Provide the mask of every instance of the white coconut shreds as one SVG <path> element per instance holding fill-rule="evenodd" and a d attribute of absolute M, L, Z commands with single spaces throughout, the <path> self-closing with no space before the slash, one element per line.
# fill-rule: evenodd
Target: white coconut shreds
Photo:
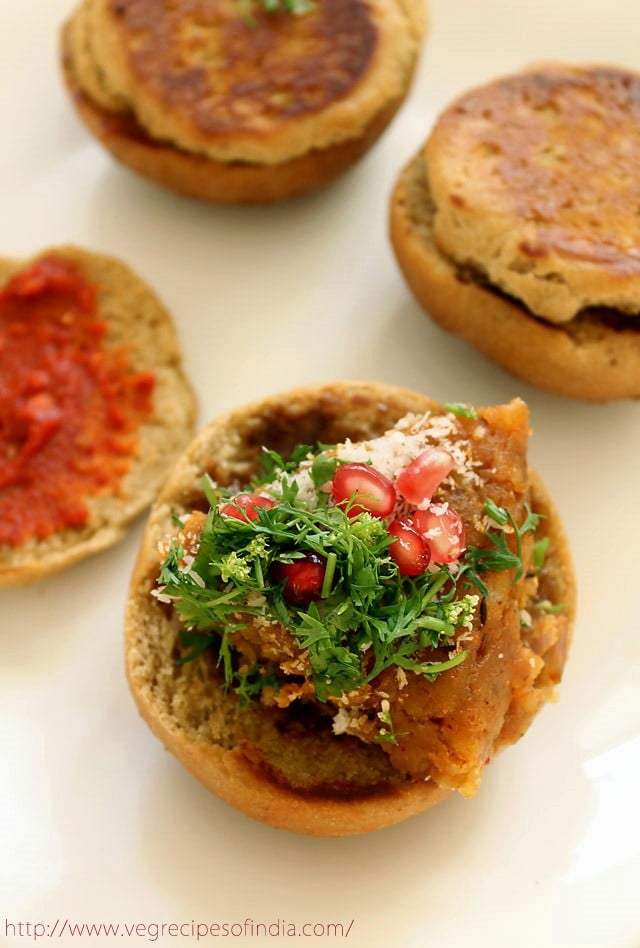
<path fill-rule="evenodd" d="M 312 480 L 310 472 L 312 459 L 302 461 L 298 471 L 284 475 L 288 484 L 295 482 L 299 488 L 296 497 L 296 501 L 312 510 L 316 509 L 317 505 L 317 489 Z M 280 494 L 282 489 L 282 481 L 279 479 L 260 488 L 259 493 L 264 496 L 271 497 L 275 494 Z"/>
<path fill-rule="evenodd" d="M 407 465 L 429 446 L 439 445 L 453 456 L 455 474 L 468 483 L 479 484 L 483 481 L 474 469 L 481 463 L 474 460 L 470 441 L 456 437 L 456 420 L 450 415 L 432 415 L 428 412 L 421 415 L 411 413 L 400 419 L 394 427 L 375 439 L 356 442 L 348 440 L 327 452 L 330 456 L 337 456 L 344 462 L 369 463 L 384 476 L 393 481 Z M 311 478 L 310 469 L 314 458 L 310 457 L 303 462 L 295 473 L 285 475 L 288 482 L 295 481 L 298 487 L 297 500 L 314 510 L 317 504 L 317 491 Z M 269 496 L 282 490 L 280 480 L 261 488 L 260 493 Z M 451 476 L 446 480 L 451 482 Z"/>
<path fill-rule="evenodd" d="M 333 733 L 338 736 L 346 733 L 352 720 L 351 713 L 346 708 L 341 707 L 333 718 L 332 725 Z"/>

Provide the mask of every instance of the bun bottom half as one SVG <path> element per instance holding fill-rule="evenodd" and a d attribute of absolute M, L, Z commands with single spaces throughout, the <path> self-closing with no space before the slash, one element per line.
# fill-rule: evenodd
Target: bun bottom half
<path fill-rule="evenodd" d="M 433 235 L 435 208 L 426 179 L 423 156 L 421 152 L 405 167 L 398 180 L 391 200 L 390 221 L 391 240 L 401 270 L 416 299 L 434 321 L 447 331 L 464 339 L 489 358 L 514 375 L 550 392 L 589 401 L 601 402 L 640 397 L 640 322 L 611 310 L 586 310 L 566 325 L 554 325 L 534 316 L 518 301 L 485 284 L 479 276 L 461 267 L 440 252 Z"/>
<path fill-rule="evenodd" d="M 78 114 L 88 129 L 116 160 L 139 175 L 180 194 L 209 202 L 227 204 L 267 204 L 301 196 L 324 186 L 345 172 L 362 157 L 383 133 L 404 101 L 414 75 L 411 71 L 401 95 L 388 102 L 357 137 L 320 149 L 313 149 L 303 155 L 281 163 L 269 164 L 217 161 L 149 137 L 132 115 L 108 111 L 89 97 L 77 83 L 74 72 L 67 26 L 62 33 L 62 64 L 65 81 Z"/>
<path fill-rule="evenodd" d="M 182 356 L 171 315 L 149 286 L 118 259 L 76 247 L 64 246 L 45 249 L 36 258 L 53 256 L 74 266 L 97 290 L 96 319 L 106 325 L 104 348 L 126 351 L 132 370 L 151 370 L 154 376 L 153 411 L 137 430 L 138 450 L 117 489 L 87 496 L 88 520 L 83 526 L 62 528 L 43 539 L 33 537 L 16 546 L 0 545 L 0 588 L 30 583 L 67 568 L 86 557 L 102 551 L 122 539 L 131 521 L 150 505 L 169 471 L 192 437 L 197 408 L 194 394 L 183 369 Z M 33 262 L 0 258 L 0 285 Z"/>
<path fill-rule="evenodd" d="M 129 683 L 140 714 L 163 744 L 204 785 L 241 812 L 273 827 L 316 836 L 343 836 L 365 833 L 396 824 L 446 799 L 453 791 L 425 780 L 410 780 L 393 770 L 383 749 L 348 735 L 334 736 L 328 719 L 299 710 L 282 710 L 242 704 L 234 692 L 226 692 L 216 669 L 214 657 L 205 654 L 186 664 L 175 664 L 180 655 L 177 623 L 170 610 L 151 596 L 160 565 L 157 543 L 171 531 L 171 519 L 193 509 L 206 509 L 200 484 L 204 470 L 221 484 L 250 478 L 263 443 L 286 456 L 297 443 L 337 443 L 348 437 L 360 439 L 379 435 L 408 412 L 421 412 L 439 407 L 422 395 L 389 386 L 364 383 L 331 383 L 288 392 L 228 413 L 213 421 L 193 442 L 175 468 L 152 511 L 131 582 L 125 621 L 126 666 Z M 541 593 L 564 603 L 571 618 L 576 604 L 571 560 L 560 521 L 543 487 L 533 475 L 533 508 L 546 516 L 545 532 L 552 540 Z M 569 645 L 566 638 L 544 656 L 541 684 L 545 691 L 559 681 Z M 509 709 L 500 744 L 515 742 L 525 731 L 536 711 L 524 708 Z"/>

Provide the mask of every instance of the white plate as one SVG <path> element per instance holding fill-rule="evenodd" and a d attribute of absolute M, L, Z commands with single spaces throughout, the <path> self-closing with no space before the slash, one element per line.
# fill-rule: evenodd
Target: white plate
<path fill-rule="evenodd" d="M 165 193 L 115 165 L 80 126 L 61 87 L 56 60 L 56 32 L 69 6 L 66 0 L 0 0 L 1 254 L 28 255 L 47 245 L 71 241 L 121 256 L 154 286 L 176 316 L 188 370 L 199 396 L 202 422 L 229 406 L 307 381 L 364 377 L 414 387 L 439 399 L 487 403 L 522 395 L 531 406 L 534 432 L 531 456 L 558 503 L 572 541 L 580 584 L 580 614 L 560 702 L 544 710 L 522 742 L 499 757 L 472 803 L 457 799 L 403 825 L 361 839 L 315 840 L 270 830 L 239 815 L 202 789 L 161 747 L 138 718 L 124 682 L 121 650 L 122 607 L 142 522 L 114 549 L 36 587 L 0 593 L 2 663 L 0 670 L 0 944 L 29 944 L 26 923 L 50 925 L 60 946 L 114 944 L 114 937 L 59 935 L 65 921 L 121 924 L 115 943 L 151 944 L 157 923 L 183 925 L 184 937 L 158 936 L 157 945 L 196 944 L 192 923 L 282 924 L 266 938 L 246 924 L 246 935 L 201 938 L 200 944 L 295 945 L 282 923 L 351 923 L 348 937 L 301 936 L 301 944 L 367 946 L 635 948 L 640 945 L 640 623 L 637 596 L 640 460 L 637 404 L 587 405 L 547 395 L 513 379 L 431 324 L 408 295 L 386 239 L 386 202 L 395 173 L 424 138 L 435 114 L 458 90 L 543 57 L 636 64 L 640 40 L 636 0 L 433 0 L 433 29 L 410 100 L 385 138 L 355 170 L 318 196 L 273 209 L 228 209 L 205 206 Z M 123 924 L 152 925 L 128 937 Z"/>

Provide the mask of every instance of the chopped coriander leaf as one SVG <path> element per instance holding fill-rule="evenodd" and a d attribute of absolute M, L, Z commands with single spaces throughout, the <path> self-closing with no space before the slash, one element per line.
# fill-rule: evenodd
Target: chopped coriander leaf
<path fill-rule="evenodd" d="M 311 468 L 311 478 L 316 488 L 320 489 L 328 482 L 332 480 L 339 462 L 336 457 L 328 458 L 324 452 L 319 452 L 314 459 Z"/>
<path fill-rule="evenodd" d="M 398 736 L 395 731 L 391 715 L 390 704 L 386 699 L 382 701 L 381 710 L 377 715 L 382 724 L 376 737 L 376 741 L 391 743 L 398 746 Z"/>
<path fill-rule="evenodd" d="M 550 537 L 544 537 L 534 543 L 533 548 L 533 564 L 536 574 L 540 573 L 544 566 L 550 542 Z"/>
<path fill-rule="evenodd" d="M 337 554 L 333 552 L 329 554 L 326 562 L 324 579 L 320 595 L 322 599 L 326 599 L 330 594 L 337 562 Z"/>
<path fill-rule="evenodd" d="M 404 669 L 413 671 L 424 675 L 429 679 L 433 680 L 440 673 L 455 667 L 463 662 L 468 655 L 468 651 L 461 651 L 452 658 L 446 661 L 429 663 L 425 662 L 420 663 L 404 657 L 398 660 L 398 664 Z"/>
<path fill-rule="evenodd" d="M 275 12 L 283 10 L 298 15 L 303 15 L 309 12 L 315 8 L 316 4 L 313 0 L 262 0 L 262 5 L 267 12 Z"/>
<path fill-rule="evenodd" d="M 177 660 L 175 664 L 183 664 L 195 660 L 201 655 L 214 643 L 216 636 L 212 633 L 193 633 L 185 630 L 181 630 L 180 635 L 180 641 L 183 648 L 191 650 Z"/>
<path fill-rule="evenodd" d="M 215 485 L 210 476 L 206 472 L 201 481 L 203 491 L 206 499 L 211 508 L 217 506 L 220 498 Z"/>
<path fill-rule="evenodd" d="M 247 25 L 252 26 L 256 26 L 256 21 L 254 15 L 257 9 L 261 8 L 268 13 L 287 12 L 297 15 L 303 15 L 312 11 L 316 6 L 315 0 L 236 0 L 237 5 L 240 12 Z"/>
<path fill-rule="evenodd" d="M 476 586 L 483 596 L 488 596 L 488 589 L 479 576 L 485 572 L 515 569 L 514 583 L 521 579 L 524 571 L 522 556 L 522 539 L 524 534 L 535 530 L 540 519 L 539 515 L 532 513 L 529 507 L 525 504 L 525 520 L 521 526 L 516 523 L 510 511 L 504 507 L 498 507 L 492 500 L 485 501 L 484 509 L 494 522 L 504 528 L 500 531 L 490 530 L 486 535 L 492 546 L 482 548 L 469 546 L 465 554 L 462 567 L 457 576 L 465 575 L 466 580 Z M 511 526 L 515 538 L 516 550 L 512 551 L 509 547 L 504 527 Z"/>
<path fill-rule="evenodd" d="M 539 612 L 553 614 L 562 612 L 566 610 L 566 604 L 562 603 L 554 604 L 548 599 L 544 599 L 534 603 L 534 608 Z"/>
<path fill-rule="evenodd" d="M 311 445 L 298 445 L 289 459 L 285 461 L 279 453 L 273 450 L 263 447 L 258 462 L 258 474 L 250 483 L 250 487 L 259 487 L 277 480 L 282 474 L 289 473 L 296 470 L 305 459 L 312 453 L 313 449 Z"/>
<path fill-rule="evenodd" d="M 233 688 L 240 698 L 247 703 L 260 695 L 265 687 L 272 687 L 277 694 L 282 683 L 273 669 L 254 664 L 233 673 Z"/>
<path fill-rule="evenodd" d="M 477 413 L 473 407 L 459 403 L 445 403 L 444 408 L 446 411 L 457 416 L 475 420 L 478 416 Z"/>
<path fill-rule="evenodd" d="M 484 512 L 496 523 L 503 526 L 509 522 L 509 518 L 508 511 L 504 508 L 499 507 L 489 498 L 484 505 Z"/>

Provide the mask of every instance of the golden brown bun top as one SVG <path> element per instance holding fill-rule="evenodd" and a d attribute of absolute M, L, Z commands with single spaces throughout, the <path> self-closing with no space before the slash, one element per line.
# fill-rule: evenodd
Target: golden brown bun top
<path fill-rule="evenodd" d="M 427 183 L 424 158 L 421 151 L 407 165 L 397 180 L 391 206 L 391 238 L 398 261 L 409 286 L 426 312 L 446 330 L 460 336 L 511 373 L 550 392 L 594 402 L 640 397 L 640 335 L 635 328 L 634 320 L 608 310 L 587 310 L 561 327 L 531 316 L 520 302 L 494 290 L 481 279 L 477 279 L 436 247 L 433 231 L 435 208 Z"/>
<path fill-rule="evenodd" d="M 360 129 L 365 111 L 367 121 L 397 93 L 410 61 L 414 60 L 420 25 L 421 0 L 408 5 L 400 0 L 319 0 L 309 13 L 266 12 L 260 0 L 253 3 L 249 14 L 238 0 L 180 0 L 170 4 L 157 0 L 85 0 L 74 16 L 74 61 L 81 85 L 104 106 L 121 111 L 130 110 L 150 136 L 223 160 L 278 161 L 350 135 L 353 127 Z M 326 128 L 319 116 L 328 111 L 336 113 Z"/>
<path fill-rule="evenodd" d="M 206 0 L 163 10 L 157 0 L 110 0 L 109 10 L 117 20 L 122 42 L 128 46 L 129 61 L 137 83 L 170 107 L 178 106 L 190 115 L 195 126 L 207 134 L 226 135 L 250 129 L 260 131 L 270 124 L 286 123 L 296 116 L 320 110 L 347 93 L 367 68 L 376 46 L 378 31 L 367 8 L 358 0 L 328 0 L 304 16 L 265 12 L 258 3 L 250 21 L 234 0 Z M 210 100 L 211 90 L 215 90 L 215 99 Z"/>
<path fill-rule="evenodd" d="M 640 76 L 612 66 L 580 68 L 551 63 L 498 80 L 461 96 L 440 118 L 426 147 L 429 182 L 437 208 L 435 235 L 439 247 L 457 262 L 478 268 L 495 285 L 524 302 L 534 313 L 555 322 L 565 322 L 585 307 L 603 305 L 633 314 L 640 310 L 640 178 L 637 171 L 640 160 Z"/>

